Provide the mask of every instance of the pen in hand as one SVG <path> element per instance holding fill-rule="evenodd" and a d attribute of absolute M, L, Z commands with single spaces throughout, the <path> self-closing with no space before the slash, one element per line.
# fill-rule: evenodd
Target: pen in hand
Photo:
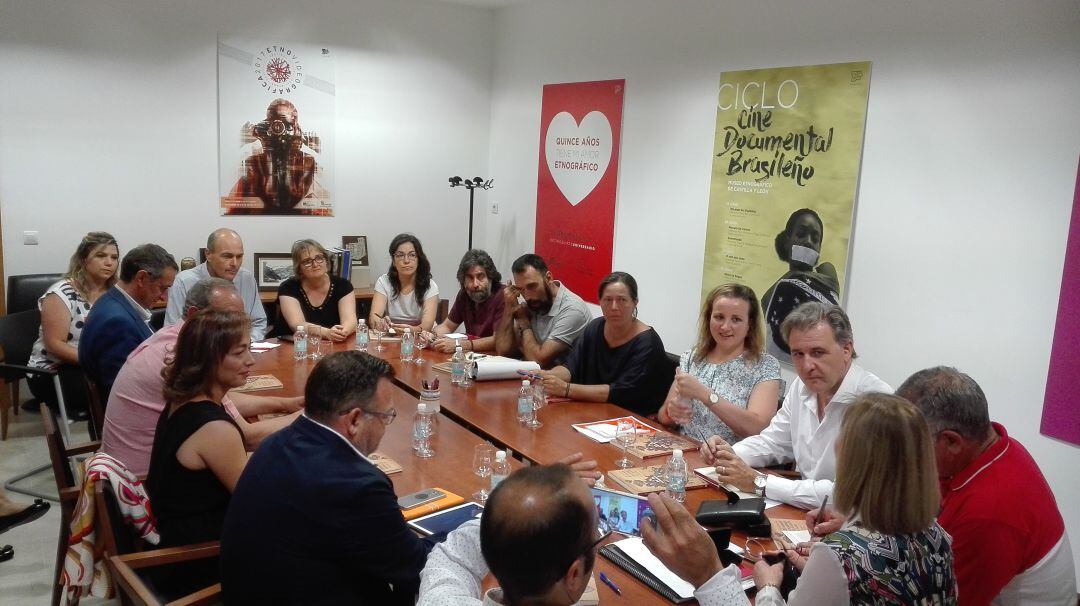
<path fill-rule="evenodd" d="M 829 499 L 829 495 L 826 495 L 823 500 L 821 506 L 815 519 L 814 527 L 811 531 L 812 535 L 817 536 L 817 529 L 824 520 L 824 516 L 827 505 Z"/>

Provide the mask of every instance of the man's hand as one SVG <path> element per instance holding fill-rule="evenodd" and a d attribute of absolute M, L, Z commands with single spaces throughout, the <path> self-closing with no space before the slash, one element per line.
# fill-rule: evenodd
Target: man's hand
<path fill-rule="evenodd" d="M 455 340 L 444 337 L 442 337 L 435 340 L 431 346 L 434 351 L 445 353 L 453 353 L 455 349 Z"/>
<path fill-rule="evenodd" d="M 783 561 L 771 565 L 764 559 L 760 559 L 754 564 L 753 575 L 755 587 L 759 590 L 768 585 L 772 585 L 779 588 L 783 581 L 784 565 Z"/>
<path fill-rule="evenodd" d="M 735 452 L 728 447 L 717 451 L 715 465 L 719 480 L 723 483 L 729 484 L 744 492 L 754 493 L 755 487 L 754 481 L 758 474 L 755 470 L 745 463 Z"/>
<path fill-rule="evenodd" d="M 647 548 L 662 562 L 676 574 L 697 588 L 704 584 L 723 568 L 715 545 L 711 538 L 682 505 L 659 493 L 648 494 L 649 503 L 656 517 L 657 529 L 648 523 L 641 523 L 642 537 Z"/>
<path fill-rule="evenodd" d="M 591 487 L 602 477 L 602 473 L 597 471 L 598 465 L 595 460 L 584 460 L 582 452 L 578 452 L 558 460 L 560 463 L 567 464 L 585 483 Z"/>
<path fill-rule="evenodd" d="M 700 447 L 700 451 L 706 462 L 711 465 L 715 465 L 718 459 L 719 453 L 725 451 L 733 452 L 730 445 L 719 436 L 711 436 L 706 439 Z"/>
<path fill-rule="evenodd" d="M 846 521 L 846 518 L 829 507 L 826 507 L 820 524 L 815 524 L 821 508 L 816 508 L 808 512 L 805 517 L 807 528 L 814 537 L 822 537 L 837 531 L 841 528 Z"/>

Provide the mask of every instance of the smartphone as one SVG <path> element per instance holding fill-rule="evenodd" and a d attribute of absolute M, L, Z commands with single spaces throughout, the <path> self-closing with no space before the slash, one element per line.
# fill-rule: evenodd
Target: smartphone
<path fill-rule="evenodd" d="M 400 508 L 406 510 L 446 497 L 445 493 L 437 489 L 431 489 L 426 489 L 407 495 L 400 497 L 398 501 Z"/>
<path fill-rule="evenodd" d="M 614 531 L 633 536 L 641 536 L 640 529 L 642 524 L 649 523 L 655 525 L 655 515 L 646 498 L 605 488 L 591 488 L 599 520 L 607 522 L 610 528 Z"/>
<path fill-rule="evenodd" d="M 524 297 L 519 293 L 517 296 L 517 303 L 520 305 L 526 305 L 526 301 Z"/>

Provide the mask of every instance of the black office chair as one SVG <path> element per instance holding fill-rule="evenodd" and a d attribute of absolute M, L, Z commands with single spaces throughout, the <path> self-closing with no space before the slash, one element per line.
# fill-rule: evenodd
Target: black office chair
<path fill-rule="evenodd" d="M 156 309 L 151 311 L 151 317 L 148 324 L 155 333 L 163 328 L 165 320 L 166 311 L 163 307 L 162 309 Z"/>
<path fill-rule="evenodd" d="M 46 273 L 40 274 L 29 274 L 9 276 L 7 284 L 6 299 L 7 314 L 13 314 L 24 311 L 38 309 L 37 301 L 48 289 L 52 284 L 61 279 L 62 274 Z M 15 414 L 19 413 L 21 381 L 10 382 L 11 402 Z M 39 402 L 35 399 L 27 404 L 35 409 Z M 6 440 L 6 420 L 4 426 L 4 435 Z"/>
<path fill-rule="evenodd" d="M 40 324 L 40 313 L 36 308 L 0 317 L 0 348 L 4 353 L 4 361 L 0 363 L 0 379 L 10 384 L 20 381 L 29 374 L 51 377 L 56 390 L 61 417 L 60 428 L 66 442 L 70 443 L 64 394 L 60 385 L 59 374 L 54 370 L 35 368 L 27 366 Z M 15 486 L 17 482 L 50 468 L 48 464 L 8 479 L 4 485 L 5 490 L 56 501 L 56 497 Z M 6 439 L 6 417 L 2 432 Z"/>

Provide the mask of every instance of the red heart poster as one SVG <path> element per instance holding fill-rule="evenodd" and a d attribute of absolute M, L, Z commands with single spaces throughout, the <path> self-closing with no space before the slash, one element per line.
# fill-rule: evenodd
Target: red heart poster
<path fill-rule="evenodd" d="M 612 270 L 612 261 L 624 80 L 544 85 L 542 99 L 537 202 L 535 252 L 545 259 L 553 276 L 587 301 L 597 303 L 596 289 L 601 279 Z"/>

